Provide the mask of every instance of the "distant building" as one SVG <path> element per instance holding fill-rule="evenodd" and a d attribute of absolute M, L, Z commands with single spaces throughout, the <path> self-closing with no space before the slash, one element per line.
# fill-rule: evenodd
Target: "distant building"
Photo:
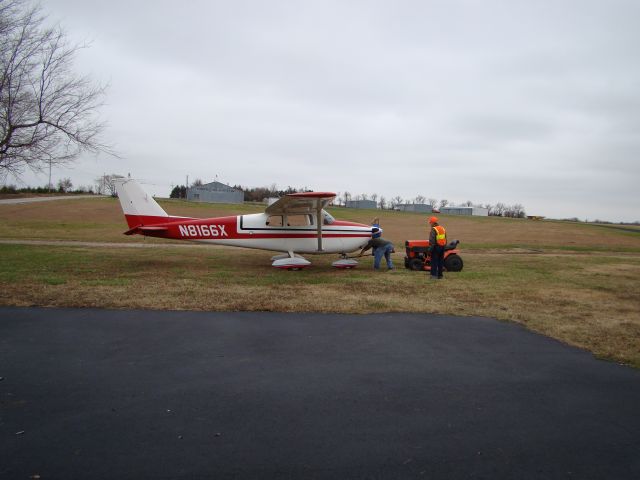
<path fill-rule="evenodd" d="M 372 200 L 350 200 L 346 202 L 345 208 L 368 209 L 376 209 L 377 205 L 376 201 Z"/>
<path fill-rule="evenodd" d="M 396 206 L 397 210 L 408 212 L 423 213 L 432 213 L 433 209 L 431 205 L 425 204 L 417 204 L 413 203 L 411 204 L 400 204 Z"/>
<path fill-rule="evenodd" d="M 440 207 L 440 213 L 443 214 L 455 215 L 482 216 L 488 216 L 488 209 L 481 207 L 458 206 Z"/>
<path fill-rule="evenodd" d="M 220 203 L 243 203 L 244 199 L 244 192 L 233 188 L 220 182 L 215 181 L 210 183 L 198 186 L 193 186 L 187 189 L 187 200 L 197 202 Z"/>

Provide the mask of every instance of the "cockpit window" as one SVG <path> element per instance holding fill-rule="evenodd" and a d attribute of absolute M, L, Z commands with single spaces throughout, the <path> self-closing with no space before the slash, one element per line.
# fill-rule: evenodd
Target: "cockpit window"
<path fill-rule="evenodd" d="M 280 215 L 273 215 L 268 218 L 268 219 L 266 223 L 267 226 L 276 227 L 282 227 L 283 225 L 283 217 Z"/>
<path fill-rule="evenodd" d="M 307 214 L 298 214 L 294 215 L 286 215 L 287 226 L 307 226 L 312 224 L 311 215 Z"/>
<path fill-rule="evenodd" d="M 323 220 L 323 224 L 326 225 L 330 225 L 334 223 L 335 219 L 333 216 L 326 211 L 324 210 L 322 210 Z"/>

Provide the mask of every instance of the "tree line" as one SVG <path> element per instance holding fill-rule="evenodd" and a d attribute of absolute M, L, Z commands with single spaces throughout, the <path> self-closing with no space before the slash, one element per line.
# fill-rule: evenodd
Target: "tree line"
<path fill-rule="evenodd" d="M 339 192 L 333 204 L 337 206 L 346 206 L 347 202 L 351 201 L 370 200 L 376 202 L 377 207 L 381 209 L 398 209 L 401 205 L 408 204 L 429 205 L 432 209 L 437 210 L 446 207 L 454 207 L 459 206 L 484 208 L 488 210 L 488 215 L 515 218 L 523 218 L 527 215 L 524 206 L 518 203 L 510 205 L 500 202 L 494 204 L 488 203 L 477 203 L 470 200 L 458 203 L 449 201 L 448 199 L 427 198 L 421 195 L 411 198 L 404 199 L 400 196 L 389 198 L 376 193 L 370 194 L 363 193 L 352 195 L 349 191 Z"/>
<path fill-rule="evenodd" d="M 343 207 L 350 201 L 370 200 L 376 202 L 376 208 L 392 210 L 399 209 L 400 205 L 407 204 L 425 204 L 436 210 L 449 206 L 479 207 L 487 209 L 490 216 L 495 216 L 517 218 L 524 218 L 526 214 L 525 208 L 519 203 L 510 205 L 500 202 L 494 204 L 488 203 L 476 203 L 469 200 L 461 203 L 453 203 L 446 199 L 427 198 L 421 195 L 411 198 L 404 199 L 400 196 L 388 198 L 383 195 L 362 193 L 356 195 L 347 191 L 338 193 L 333 203 L 334 206 Z M 251 202 L 261 202 L 266 198 L 273 198 L 292 193 L 311 191 L 308 187 L 296 188 L 289 186 L 285 189 L 279 189 L 275 183 L 269 186 L 248 188 L 241 185 L 235 185 L 231 187 L 244 193 L 244 201 Z M 186 185 L 175 185 L 170 194 L 170 198 L 186 198 L 187 189 Z M 191 186 L 200 186 L 204 183 L 199 179 L 195 179 Z"/>
<path fill-rule="evenodd" d="M 348 192 L 338 192 L 333 205 L 339 207 L 345 207 L 349 201 L 370 200 L 375 202 L 377 207 L 384 210 L 395 210 L 406 204 L 426 204 L 437 210 L 449 206 L 453 207 L 458 206 L 487 208 L 489 216 L 495 216 L 517 218 L 524 218 L 526 214 L 524 207 L 518 203 L 511 205 L 499 202 L 495 204 L 485 203 L 475 203 L 469 200 L 461 203 L 453 203 L 446 199 L 427 198 L 420 195 L 413 198 L 403 199 L 400 195 L 388 199 L 384 196 L 376 193 L 370 194 L 359 194 L 353 195 Z M 18 188 L 14 185 L 1 187 L 0 193 L 46 193 L 54 191 L 60 193 L 92 193 L 116 197 L 115 180 L 124 176 L 116 174 L 108 174 L 95 178 L 93 186 L 83 186 L 73 189 L 73 184 L 70 178 L 64 178 L 58 181 L 56 189 L 53 185 L 42 187 L 31 188 L 33 187 Z M 245 187 L 241 185 L 235 185 L 231 188 L 244 192 L 244 201 L 251 202 L 262 202 L 268 198 L 275 198 L 294 193 L 311 191 L 308 187 L 296 188 L 289 186 L 284 189 L 279 189 L 275 183 L 269 186 L 261 187 Z M 182 199 L 186 198 L 187 189 L 186 185 L 175 185 L 170 193 L 170 198 Z M 204 183 L 199 179 L 195 179 L 191 186 L 200 186 Z"/>
<path fill-rule="evenodd" d="M 32 193 L 80 193 L 89 194 L 108 195 L 113 197 L 117 196 L 115 184 L 115 179 L 120 178 L 124 178 L 122 175 L 112 174 L 95 177 L 94 185 L 82 185 L 74 188 L 72 180 L 68 177 L 60 179 L 56 184 L 50 184 L 40 187 L 21 187 L 11 184 L 0 187 L 0 193 L 5 194 Z"/>
<path fill-rule="evenodd" d="M 244 201 L 249 202 L 261 202 L 268 198 L 274 198 L 293 193 L 311 191 L 308 187 L 296 188 L 289 186 L 285 189 L 279 189 L 275 183 L 270 186 L 264 187 L 245 187 L 241 185 L 235 185 L 231 188 L 244 192 Z M 175 185 L 171 191 L 170 198 L 186 198 L 187 188 L 185 185 Z M 189 187 L 202 186 L 203 184 L 202 180 L 196 179 Z"/>
<path fill-rule="evenodd" d="M 53 193 L 91 194 L 95 193 L 92 186 L 79 186 L 74 188 L 70 178 L 63 178 L 58 181 L 56 186 L 52 185 L 48 185 L 40 187 L 18 187 L 13 184 L 5 185 L 0 188 L 0 194 L 9 194 L 32 193 L 40 194 Z"/>

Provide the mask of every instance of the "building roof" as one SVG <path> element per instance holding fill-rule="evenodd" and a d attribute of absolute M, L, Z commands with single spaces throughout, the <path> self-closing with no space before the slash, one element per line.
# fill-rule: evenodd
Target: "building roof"
<path fill-rule="evenodd" d="M 207 191 L 215 191 L 234 192 L 239 191 L 230 186 L 217 181 L 215 181 L 199 186 L 193 186 L 189 188 L 209 190 Z"/>

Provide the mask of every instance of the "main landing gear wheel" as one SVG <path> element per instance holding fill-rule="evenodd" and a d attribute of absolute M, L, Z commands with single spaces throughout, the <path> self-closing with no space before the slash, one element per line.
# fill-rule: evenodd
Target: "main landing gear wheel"
<path fill-rule="evenodd" d="M 281 269 L 297 271 L 309 266 L 311 263 L 307 260 L 300 256 L 290 252 L 289 254 L 285 254 L 272 257 L 273 262 L 272 265 L 273 267 Z"/>

